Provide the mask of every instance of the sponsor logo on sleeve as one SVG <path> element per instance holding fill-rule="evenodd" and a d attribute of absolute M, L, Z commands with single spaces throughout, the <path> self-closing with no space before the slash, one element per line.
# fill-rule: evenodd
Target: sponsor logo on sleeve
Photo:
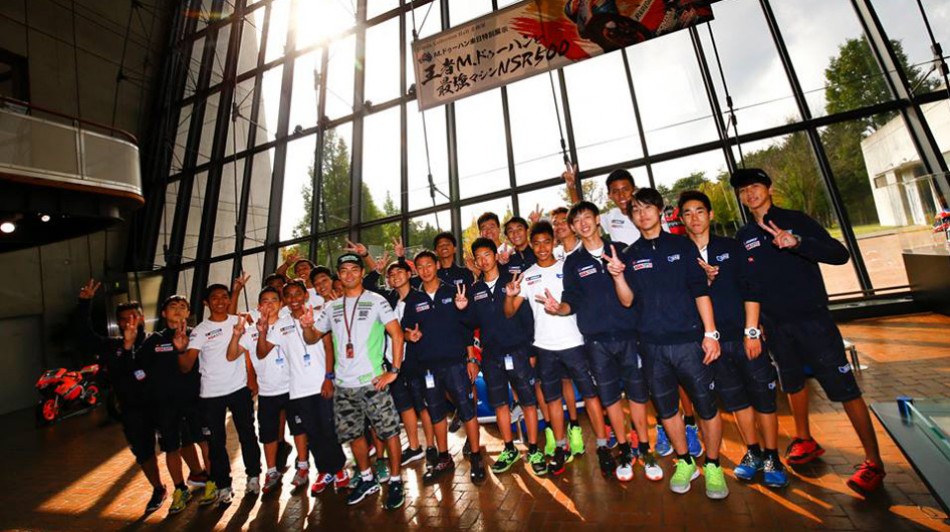
<path fill-rule="evenodd" d="M 744 241 L 744 246 L 747 251 L 758 247 L 762 244 L 761 243 L 758 238 L 758 237 Z"/>

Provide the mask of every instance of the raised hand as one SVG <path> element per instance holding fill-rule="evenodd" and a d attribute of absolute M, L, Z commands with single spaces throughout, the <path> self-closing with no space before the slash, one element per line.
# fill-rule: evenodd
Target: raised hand
<path fill-rule="evenodd" d="M 704 271 L 707 277 L 707 282 L 710 286 L 718 275 L 719 271 L 719 267 L 710 265 L 700 257 L 697 259 L 700 266 Z"/>
<path fill-rule="evenodd" d="M 458 310 L 464 310 L 467 308 L 469 301 L 466 295 L 466 288 L 464 283 L 458 283 L 456 289 L 457 287 L 457 292 L 455 298 L 455 305 Z"/>
<path fill-rule="evenodd" d="M 512 279 L 506 286 L 506 296 L 517 297 L 520 293 L 521 284 L 524 275 L 523 272 L 515 275 Z"/>
<path fill-rule="evenodd" d="M 468 253 L 464 253 L 464 261 L 466 268 L 474 274 L 477 278 L 481 273 L 476 264 L 472 255 Z"/>
<path fill-rule="evenodd" d="M 566 170 L 562 173 L 562 177 L 567 185 L 571 188 L 575 188 L 576 178 L 578 168 L 576 164 L 573 165 L 565 164 Z"/>
<path fill-rule="evenodd" d="M 376 271 L 382 276 L 390 260 L 390 256 L 388 250 L 384 250 L 382 255 L 376 259 Z"/>
<path fill-rule="evenodd" d="M 497 257 L 497 263 L 504 265 L 508 263 L 510 259 L 511 253 L 511 249 L 508 245 L 504 245 L 498 250 Z"/>
<path fill-rule="evenodd" d="M 768 225 L 758 221 L 758 225 L 766 232 L 773 236 L 772 244 L 781 249 L 791 249 L 795 248 L 799 245 L 800 241 L 797 237 L 786 231 L 780 228 L 774 223 L 774 222 L 769 221 Z"/>
<path fill-rule="evenodd" d="M 617 277 L 623 274 L 625 268 L 625 264 L 618 256 L 614 245 L 610 244 L 610 252 L 609 254 L 605 248 L 603 256 L 607 264 L 606 265 L 607 269 L 612 276 Z"/>
<path fill-rule="evenodd" d="M 90 278 L 88 282 L 80 288 L 79 298 L 85 300 L 91 300 L 95 295 L 95 294 L 101 286 L 101 283 L 92 278 Z"/>
<path fill-rule="evenodd" d="M 270 317 L 271 312 L 269 307 L 259 307 L 260 317 L 256 323 L 256 327 L 258 331 L 261 335 L 266 335 L 269 327 L 269 323 Z"/>
<path fill-rule="evenodd" d="M 315 323 L 314 312 L 313 306 L 308 304 L 306 309 L 300 319 L 299 319 L 301 327 L 307 329 L 313 327 Z"/>
<path fill-rule="evenodd" d="M 405 248 L 402 242 L 401 237 L 393 237 L 392 240 L 394 253 L 397 258 L 405 258 Z"/>
<path fill-rule="evenodd" d="M 554 298 L 549 289 L 545 289 L 544 295 L 539 295 L 535 298 L 538 302 L 543 304 L 545 312 L 552 315 L 558 315 L 560 308 L 560 302 Z"/>
<path fill-rule="evenodd" d="M 422 339 L 422 333 L 419 328 L 418 322 L 413 329 L 408 329 L 408 328 L 404 330 L 405 338 L 407 341 L 415 343 Z"/>
<path fill-rule="evenodd" d="M 175 332 L 172 339 L 172 343 L 177 352 L 185 352 L 189 343 L 189 339 L 187 333 L 187 324 L 186 320 L 180 320 L 174 327 Z"/>
<path fill-rule="evenodd" d="M 240 275 L 232 281 L 232 293 L 242 290 L 247 284 L 250 279 L 250 275 L 243 271 L 242 271 Z"/>
<path fill-rule="evenodd" d="M 343 250 L 353 252 L 362 257 L 364 257 L 369 254 L 366 246 L 360 243 L 355 243 L 347 239 L 347 245 Z"/>
<path fill-rule="evenodd" d="M 535 208 L 528 216 L 529 221 L 533 224 L 537 223 L 542 217 L 542 212 L 539 204 L 536 204 Z"/>
<path fill-rule="evenodd" d="M 246 328 L 247 322 L 247 314 L 239 314 L 236 322 L 233 328 L 233 334 L 235 337 L 239 337 L 243 336 Z"/>

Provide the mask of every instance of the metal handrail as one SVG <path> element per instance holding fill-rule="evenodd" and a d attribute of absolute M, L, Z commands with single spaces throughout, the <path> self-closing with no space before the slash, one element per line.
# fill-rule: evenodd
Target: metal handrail
<path fill-rule="evenodd" d="M 117 134 L 134 144 L 138 147 L 138 141 L 135 135 L 125 130 L 94 121 L 76 117 L 27 102 L 5 96 L 0 95 L 0 108 L 15 106 L 27 108 L 30 112 L 29 115 L 33 116 L 33 110 L 70 121 L 72 125 L 78 124 L 89 126 L 106 131 L 113 136 Z"/>

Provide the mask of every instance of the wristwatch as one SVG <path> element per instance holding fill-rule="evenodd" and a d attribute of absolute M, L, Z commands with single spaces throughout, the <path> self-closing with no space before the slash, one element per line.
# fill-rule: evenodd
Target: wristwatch
<path fill-rule="evenodd" d="M 720 333 L 716 330 L 713 331 L 704 333 L 704 337 L 713 339 L 714 340 L 718 341 L 720 338 Z"/>
<path fill-rule="evenodd" d="M 747 338 L 755 340 L 761 338 L 761 332 L 758 328 L 754 327 L 750 327 L 745 329 L 744 330 L 744 334 Z"/>
<path fill-rule="evenodd" d="M 470 363 L 478 365 L 480 365 L 478 359 L 474 357 L 472 357 L 467 359 L 467 362 Z"/>
<path fill-rule="evenodd" d="M 395 366 L 390 366 L 389 372 L 393 374 L 394 374 L 398 375 L 400 371 L 400 368 Z"/>
<path fill-rule="evenodd" d="M 325 379 L 327 380 L 331 380 L 331 381 L 335 380 L 335 373 L 333 372 L 327 372 L 325 375 Z"/>

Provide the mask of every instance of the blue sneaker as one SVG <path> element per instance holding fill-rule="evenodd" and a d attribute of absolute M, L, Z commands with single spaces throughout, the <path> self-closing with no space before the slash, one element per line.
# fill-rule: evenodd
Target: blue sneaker
<path fill-rule="evenodd" d="M 655 450 L 658 455 L 662 457 L 668 456 L 673 453 L 673 449 L 662 425 L 657 424 L 656 427 L 656 437 Z"/>
<path fill-rule="evenodd" d="M 357 483 L 347 498 L 347 505 L 355 505 L 362 501 L 368 496 L 380 492 L 380 485 L 375 478 L 369 481 L 363 480 L 361 475 L 357 475 Z"/>
<path fill-rule="evenodd" d="M 607 425 L 606 428 L 608 438 L 607 447 L 609 449 L 614 449 L 617 447 L 618 443 L 616 436 L 610 425 Z"/>
<path fill-rule="evenodd" d="M 734 469 L 735 476 L 739 479 L 745 481 L 753 481 L 757 472 L 763 469 L 763 459 L 750 450 L 747 451 L 738 465 Z"/>
<path fill-rule="evenodd" d="M 700 457 L 703 453 L 703 448 L 698 435 L 698 427 L 695 425 L 686 425 L 686 435 L 689 454 L 694 457 Z"/>
<path fill-rule="evenodd" d="M 767 455 L 763 461 L 764 480 L 763 484 L 770 488 L 783 488 L 789 485 L 789 480 L 786 469 L 781 462 Z"/>

